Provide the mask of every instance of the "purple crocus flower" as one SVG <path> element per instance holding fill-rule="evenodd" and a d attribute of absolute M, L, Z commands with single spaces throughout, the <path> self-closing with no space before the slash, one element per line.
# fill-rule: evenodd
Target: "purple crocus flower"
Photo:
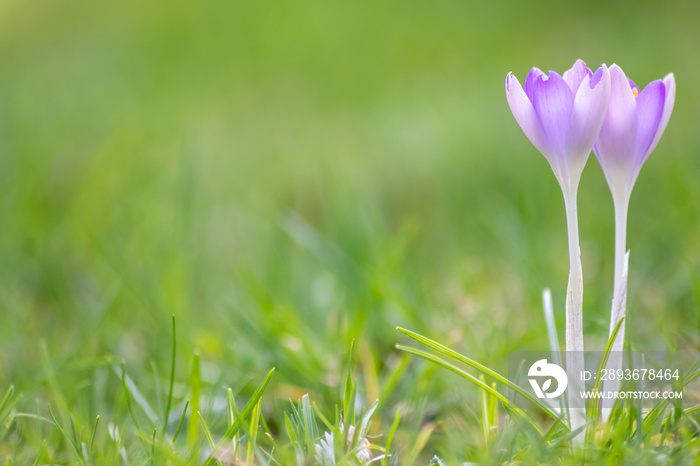
<path fill-rule="evenodd" d="M 532 68 L 525 81 L 524 88 L 511 72 L 506 76 L 506 93 L 508 102 L 516 120 L 530 141 L 547 159 L 566 194 L 577 189 L 581 174 L 600 130 L 608 104 L 610 89 L 610 80 L 608 68 L 604 64 L 593 74 L 582 60 L 577 60 L 573 67 L 561 76 L 552 70 L 548 76 L 537 68 Z"/>
<path fill-rule="evenodd" d="M 614 197 L 628 197 L 633 187 L 643 163 L 656 146 L 667 125 L 673 108 L 675 97 L 675 81 L 673 73 L 669 74 L 662 80 L 652 81 L 640 92 L 638 87 L 629 79 L 618 65 L 614 64 L 610 68 L 611 89 L 610 94 L 610 103 L 597 141 L 594 148 L 597 157 L 601 164 Z"/>
<path fill-rule="evenodd" d="M 593 74 L 583 61 L 579 60 L 562 76 L 551 70 L 548 76 L 536 67 L 530 71 L 523 87 L 512 73 L 507 74 L 505 86 L 508 103 L 516 120 L 530 141 L 548 160 L 562 189 L 566 210 L 570 268 L 566 307 L 566 335 L 567 369 L 572 375 L 583 369 L 583 322 L 582 317 L 583 285 L 580 253 L 576 199 L 581 175 L 600 130 L 607 111 L 610 92 L 610 73 L 604 64 Z M 574 430 L 585 424 L 585 408 L 573 394 L 577 390 L 570 388 L 569 393 L 569 413 L 570 427 Z"/>
<path fill-rule="evenodd" d="M 642 165 L 656 146 L 667 125 L 673 108 L 675 97 L 675 77 L 670 73 L 662 80 L 651 81 L 641 92 L 634 82 L 628 79 L 622 69 L 615 64 L 610 67 L 611 90 L 609 106 L 594 149 L 602 167 L 613 197 L 615 213 L 615 268 L 613 298 L 610 326 L 611 333 L 626 311 L 628 253 L 626 251 L 626 232 L 627 214 L 630 196 Z M 612 348 L 616 352 L 622 349 L 624 341 L 624 321 Z"/>

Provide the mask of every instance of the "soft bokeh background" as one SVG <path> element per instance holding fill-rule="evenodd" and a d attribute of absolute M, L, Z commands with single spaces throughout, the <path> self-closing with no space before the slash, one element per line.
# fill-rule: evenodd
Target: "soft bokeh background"
<path fill-rule="evenodd" d="M 275 421 L 274 400 L 296 399 L 306 391 L 327 410 L 337 402 L 339 381 L 353 339 L 364 398 L 376 397 L 399 362 L 397 324 L 424 333 L 498 369 L 504 367 L 508 351 L 547 348 L 540 301 L 541 289 L 551 286 L 561 329 L 568 266 L 563 201 L 548 164 L 524 137 L 509 111 L 503 91 L 508 70 L 523 79 L 531 66 L 564 71 L 579 57 L 591 65 L 618 63 L 640 86 L 674 71 L 677 82 L 677 103 L 665 135 L 643 169 L 631 201 L 628 245 L 631 250 L 628 330 L 632 344 L 645 349 L 697 348 L 700 342 L 698 202 L 700 198 L 700 93 L 695 79 L 700 73 L 700 3 L 689 1 L 495 2 L 435 1 L 160 2 L 11 1 L 0 2 L 0 388 L 12 383 L 25 395 L 25 409 L 45 406 L 46 367 L 56 369 L 69 401 L 91 418 L 111 401 L 81 403 L 83 393 L 96 391 L 94 368 L 123 358 L 135 377 L 150 380 L 153 361 L 165 377 L 170 354 L 170 315 L 178 319 L 178 379 L 188 377 L 193 351 L 199 350 L 212 394 L 232 385 L 242 392 L 274 365 L 277 369 L 266 414 Z M 603 348 L 612 291 L 613 216 L 609 191 L 594 156 L 583 175 L 579 198 L 585 289 L 585 328 L 590 349 Z M 436 399 L 409 415 L 404 438 L 410 439 L 425 419 L 450 419 L 476 393 L 447 374 L 413 361 L 380 407 L 380 417 L 390 420 L 397 404 Z M 462 455 L 467 446 L 435 433 L 427 450 Z"/>

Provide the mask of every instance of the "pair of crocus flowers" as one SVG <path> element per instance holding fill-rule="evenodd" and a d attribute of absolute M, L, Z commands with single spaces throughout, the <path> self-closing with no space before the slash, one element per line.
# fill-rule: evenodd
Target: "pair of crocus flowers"
<path fill-rule="evenodd" d="M 642 165 L 657 144 L 670 118 L 675 98 L 675 80 L 672 74 L 648 84 L 642 91 L 628 78 L 619 66 L 613 65 L 609 68 L 603 65 L 594 73 L 579 59 L 571 69 L 560 75 L 552 71 L 547 75 L 535 67 L 530 71 L 523 86 L 510 72 L 506 78 L 506 96 L 514 117 L 530 141 L 548 160 L 564 193 L 569 239 L 569 257 L 570 269 L 566 308 L 566 330 L 567 370 L 574 374 L 583 367 L 583 322 L 582 317 L 583 285 L 578 230 L 576 198 L 581 175 L 591 151 L 594 150 L 603 170 L 613 196 L 615 216 L 615 271 L 610 326 L 610 336 L 618 328 L 612 349 L 617 352 L 623 348 L 627 284 L 626 220 L 630 195 Z M 585 409 L 570 409 L 580 404 L 577 399 L 569 393 L 569 417 L 572 430 L 585 424 Z M 611 358 L 613 369 L 621 368 L 621 358 Z"/>
<path fill-rule="evenodd" d="M 510 72 L 505 79 L 506 96 L 514 117 L 530 141 L 548 160 L 564 194 L 569 234 L 570 277 L 567 304 L 567 351 L 583 351 L 582 318 L 582 286 L 576 205 L 576 195 L 581 175 L 590 153 L 594 150 L 601 165 L 613 196 L 616 222 L 615 275 L 610 331 L 625 314 L 627 256 L 625 248 L 627 209 L 631 192 L 643 164 L 658 142 L 670 118 L 675 98 L 675 82 L 673 74 L 650 83 L 641 91 L 619 66 L 613 65 L 609 68 L 604 65 L 593 72 L 579 59 L 571 69 L 560 75 L 552 71 L 547 75 L 535 67 L 530 71 L 523 85 Z M 613 348 L 621 350 L 625 327 L 621 326 Z"/>

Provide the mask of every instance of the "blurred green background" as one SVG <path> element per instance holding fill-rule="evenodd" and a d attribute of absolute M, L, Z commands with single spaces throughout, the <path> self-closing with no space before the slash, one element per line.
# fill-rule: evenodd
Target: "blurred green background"
<path fill-rule="evenodd" d="M 564 72 L 580 57 L 592 68 L 617 62 L 640 86 L 674 71 L 677 83 L 676 107 L 664 137 L 642 171 L 631 200 L 628 245 L 631 250 L 628 335 L 636 347 L 697 349 L 700 342 L 698 201 L 700 197 L 700 91 L 693 83 L 700 73 L 700 4 L 692 1 L 486 2 L 454 1 L 139 2 L 17 1 L 0 2 L 0 386 L 15 384 L 29 406 L 45 407 L 43 346 L 73 405 L 81 406 L 81 395 L 94 389 L 91 368 L 124 358 L 135 378 L 148 377 L 154 360 L 165 377 L 170 354 L 170 314 L 179 322 L 177 378 L 187 378 L 193 350 L 201 351 L 204 375 L 215 391 L 230 385 L 244 387 L 276 365 L 272 399 L 286 400 L 310 391 L 326 407 L 336 402 L 343 365 L 354 339 L 366 398 L 371 398 L 400 360 L 393 344 L 406 340 L 393 328 L 400 324 L 443 342 L 497 369 L 505 365 L 507 351 L 547 348 L 540 299 L 542 288 L 552 287 L 558 324 L 562 330 L 568 264 L 563 201 L 548 164 L 526 139 L 512 117 L 504 96 L 504 78 L 511 70 L 522 80 L 532 66 Z M 613 221 L 611 196 L 594 155 L 582 177 L 579 199 L 585 291 L 585 326 L 588 349 L 602 349 L 607 334 L 613 270 Z M 456 408 L 472 389 L 418 362 L 412 363 L 381 412 L 389 418 L 398 401 L 439 396 L 443 403 L 426 410 L 437 419 Z M 86 413 L 108 408 L 84 405 Z"/>

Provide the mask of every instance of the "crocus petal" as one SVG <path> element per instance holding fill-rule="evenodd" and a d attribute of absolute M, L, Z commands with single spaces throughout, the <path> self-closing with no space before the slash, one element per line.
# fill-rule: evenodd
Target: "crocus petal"
<path fill-rule="evenodd" d="M 595 72 L 595 79 L 587 75 L 582 82 L 575 97 L 568 129 L 567 144 L 567 151 L 570 161 L 572 174 L 581 173 L 600 131 L 607 110 L 610 94 L 610 78 L 608 68 L 604 65 Z"/>
<path fill-rule="evenodd" d="M 637 137 L 635 153 L 635 168 L 638 170 L 650 152 L 649 148 L 656 135 L 660 123 L 664 108 L 664 104 L 666 95 L 664 82 L 660 80 L 656 80 L 647 85 L 637 97 Z"/>
<path fill-rule="evenodd" d="M 595 151 L 607 177 L 610 178 L 610 170 L 624 170 L 629 164 L 633 156 L 636 143 L 637 122 L 636 105 L 634 94 L 622 69 L 616 65 L 612 65 L 609 70 L 610 76 L 610 99 L 606 115 L 595 146 Z"/>
<path fill-rule="evenodd" d="M 592 74 L 586 65 L 583 61 L 579 59 L 575 63 L 572 68 L 563 73 L 563 78 L 567 84 L 575 95 L 578 90 L 580 85 L 585 77 L 589 76 Z"/>
<path fill-rule="evenodd" d="M 570 118 L 574 102 L 574 96 L 569 87 L 562 77 L 554 71 L 550 71 L 548 78 L 540 76 L 535 80 L 533 92 L 532 103 L 546 137 L 548 144 L 553 156 L 557 158 L 559 163 L 549 160 L 554 165 L 559 165 L 566 156 L 566 140 Z"/>
<path fill-rule="evenodd" d="M 525 81 L 524 86 L 524 90 L 530 101 L 532 101 L 534 89 L 534 83 L 537 81 L 539 77 L 545 75 L 538 67 L 533 67 L 528 74 Z"/>
<path fill-rule="evenodd" d="M 655 135 L 649 147 L 645 156 L 646 157 L 654 150 L 669 121 L 674 105 L 676 88 L 674 75 L 671 73 L 666 76 L 663 80 L 665 91 L 665 97 L 662 115 Z"/>
<path fill-rule="evenodd" d="M 534 146 L 547 157 L 549 153 L 549 150 L 544 132 L 538 119 L 533 106 L 517 78 L 510 72 L 506 78 L 506 94 L 508 103 L 516 120 L 525 134 Z"/>
<path fill-rule="evenodd" d="M 637 91 L 637 93 L 639 93 L 639 89 L 638 87 L 632 79 L 628 78 L 628 82 L 630 86 L 630 88 Z"/>

